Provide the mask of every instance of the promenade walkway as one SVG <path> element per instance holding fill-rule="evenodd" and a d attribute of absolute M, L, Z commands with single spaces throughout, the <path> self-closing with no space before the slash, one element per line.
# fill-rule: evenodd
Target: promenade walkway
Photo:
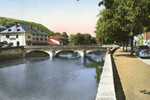
<path fill-rule="evenodd" d="M 126 100 L 150 100 L 150 65 L 143 62 L 139 59 L 133 56 L 129 56 L 131 55 L 128 53 L 122 52 L 119 48 L 113 55 L 116 66 L 120 79 L 122 85 Z"/>
<path fill-rule="evenodd" d="M 150 65 L 150 59 L 146 59 L 138 58 L 141 60 L 145 63 Z"/>

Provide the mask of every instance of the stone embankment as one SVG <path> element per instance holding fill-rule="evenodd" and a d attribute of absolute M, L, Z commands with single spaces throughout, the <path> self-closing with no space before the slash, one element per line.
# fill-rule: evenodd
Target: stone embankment
<path fill-rule="evenodd" d="M 115 88 L 114 83 L 114 79 L 113 72 L 112 63 L 111 54 L 107 53 L 106 52 L 105 62 L 103 67 L 103 71 L 102 72 L 100 81 L 97 94 L 96 99 L 97 100 L 116 100 Z"/>
<path fill-rule="evenodd" d="M 22 47 L 13 47 L 9 48 L 0 48 L 0 61 L 12 59 L 16 58 L 20 58 L 23 57 L 24 52 L 24 48 Z"/>

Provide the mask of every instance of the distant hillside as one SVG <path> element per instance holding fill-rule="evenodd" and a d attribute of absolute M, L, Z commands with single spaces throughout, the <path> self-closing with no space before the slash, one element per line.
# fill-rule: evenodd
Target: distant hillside
<path fill-rule="evenodd" d="M 10 18 L 0 17 L 0 26 L 4 26 L 8 28 L 9 27 L 10 27 L 16 24 L 17 23 L 18 23 L 23 25 L 32 26 L 32 29 L 42 31 L 40 32 L 44 32 L 50 34 L 50 35 L 54 33 L 53 32 L 43 25 L 38 23 L 32 22 L 21 20 L 14 19 Z"/>

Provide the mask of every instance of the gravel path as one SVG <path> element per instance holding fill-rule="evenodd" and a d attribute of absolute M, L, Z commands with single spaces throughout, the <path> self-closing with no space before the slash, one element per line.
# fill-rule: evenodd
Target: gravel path
<path fill-rule="evenodd" d="M 137 58 L 133 56 L 130 56 L 129 53 L 126 53 L 122 52 L 120 49 L 116 51 L 114 55 L 114 58 L 118 72 L 122 85 L 126 98 L 126 100 L 150 100 L 150 65 L 146 64 Z"/>

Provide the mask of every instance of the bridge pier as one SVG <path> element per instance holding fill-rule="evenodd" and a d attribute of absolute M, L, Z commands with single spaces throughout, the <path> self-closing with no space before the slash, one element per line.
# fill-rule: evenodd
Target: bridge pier
<path fill-rule="evenodd" d="M 51 61 L 52 61 L 55 55 L 55 51 L 53 50 L 49 50 L 51 51 L 47 51 L 47 52 L 49 55 Z"/>
<path fill-rule="evenodd" d="M 76 51 L 80 54 L 81 59 L 81 63 L 84 64 L 86 63 L 86 59 L 85 58 L 86 54 L 86 50 L 78 50 L 80 51 Z"/>

